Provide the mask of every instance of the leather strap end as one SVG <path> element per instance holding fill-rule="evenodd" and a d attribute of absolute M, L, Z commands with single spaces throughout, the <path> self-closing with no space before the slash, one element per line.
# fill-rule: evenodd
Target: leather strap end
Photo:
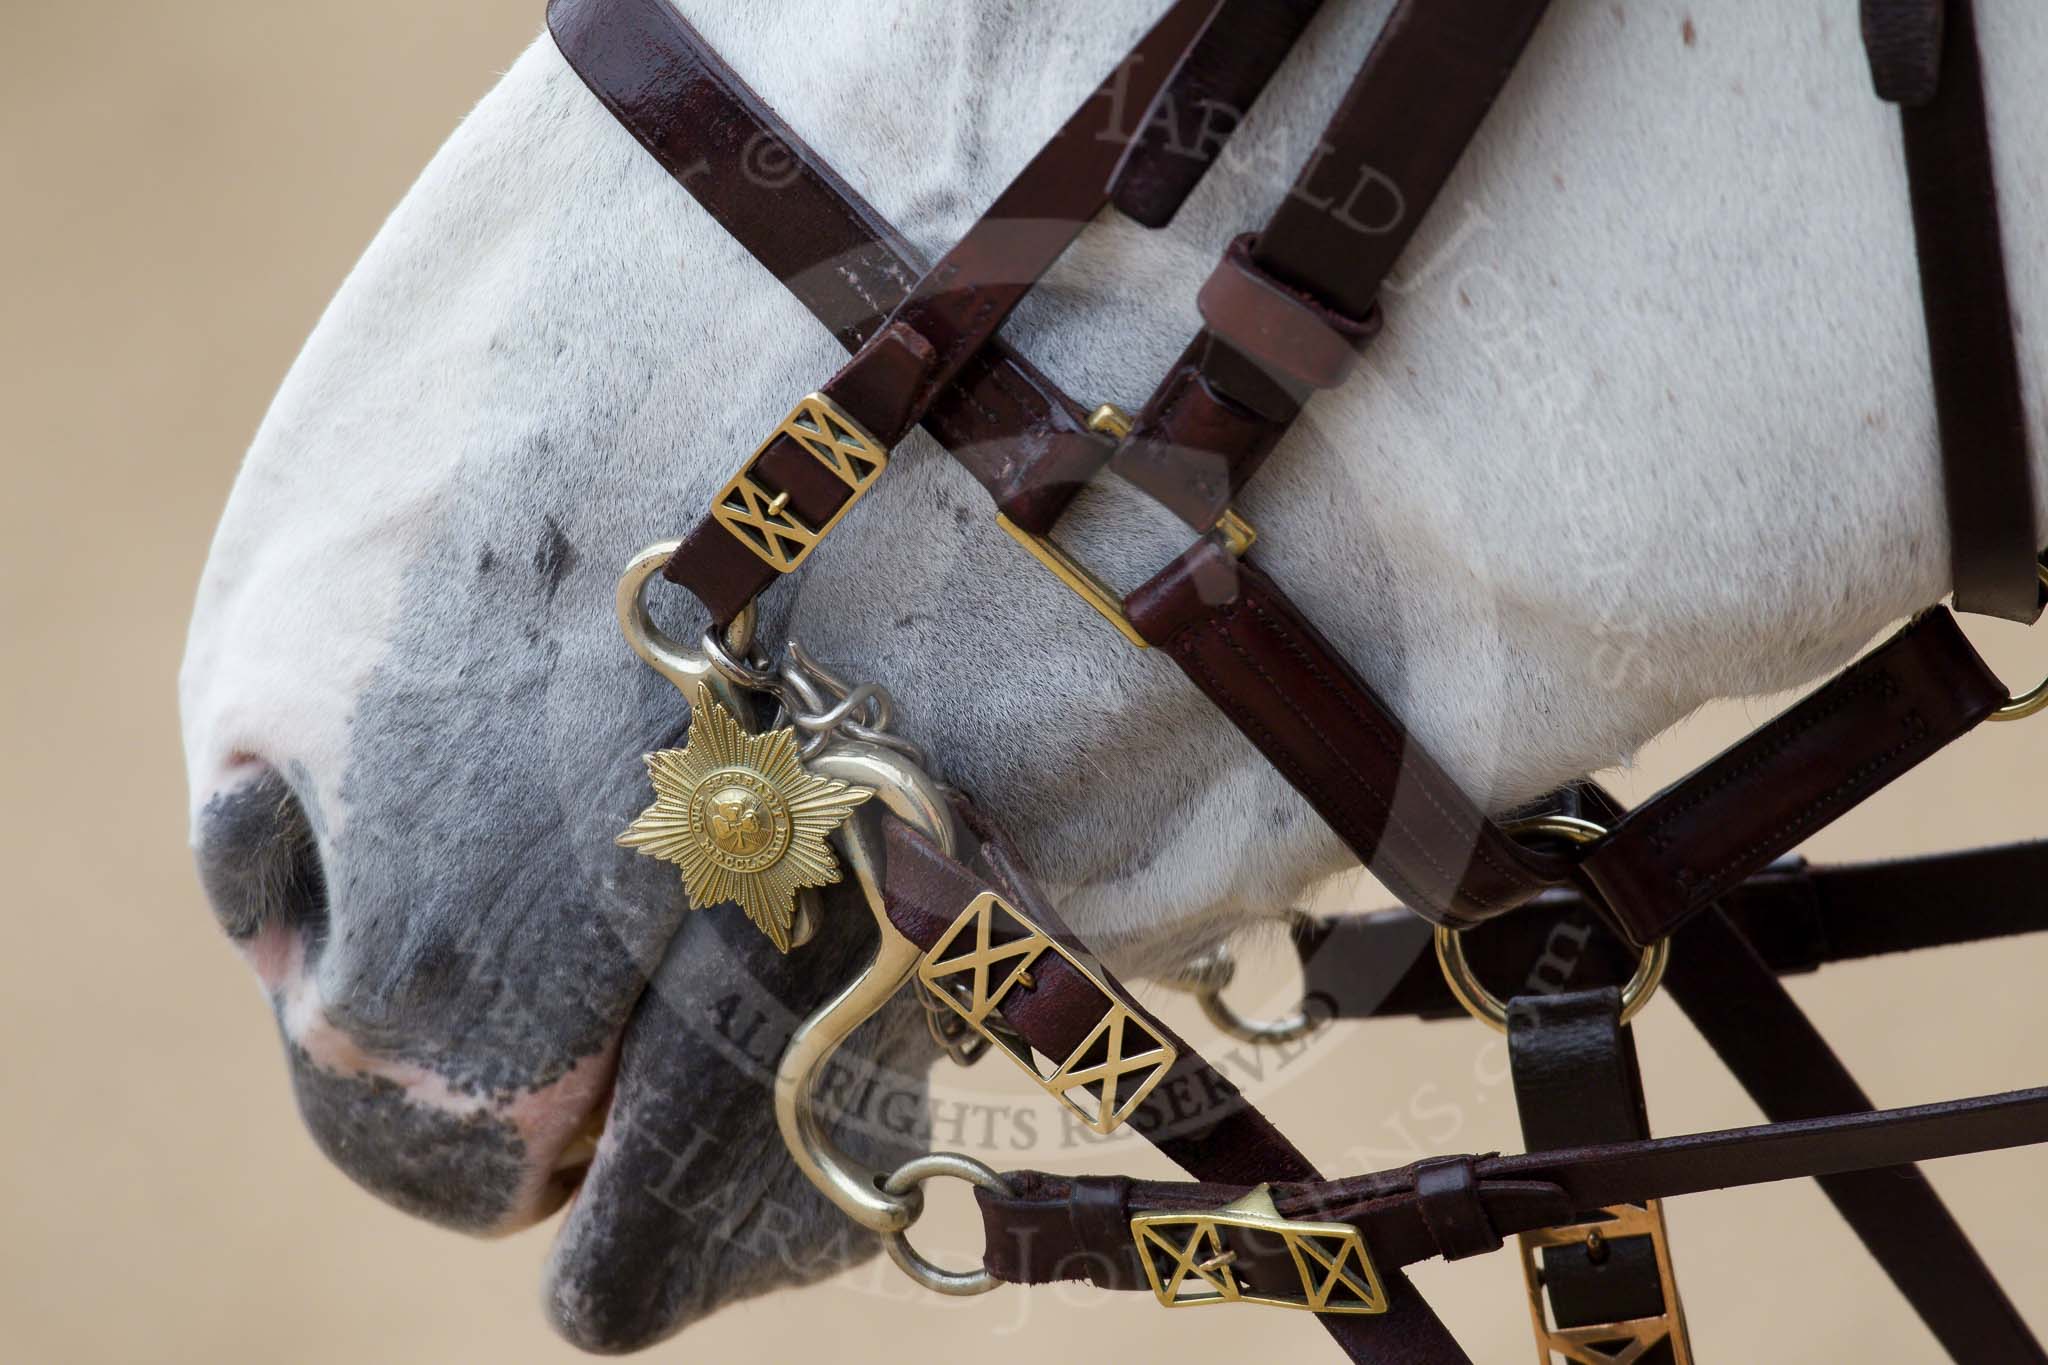
<path fill-rule="evenodd" d="M 1939 91 L 1946 24 L 1946 0 L 1861 0 L 1861 29 L 1875 90 L 1880 99 L 1911 108 L 1930 103 Z"/>
<path fill-rule="evenodd" d="M 1240 562 L 1231 555 L 1218 534 L 1205 535 L 1125 600 L 1126 616 L 1153 647 L 1172 649 L 1178 636 L 1211 620 L 1219 611 L 1236 605 L 1241 594 Z"/>
<path fill-rule="evenodd" d="M 932 401 L 932 382 L 940 360 L 931 342 L 906 321 L 897 319 L 877 333 L 828 384 L 825 393 L 888 448 L 901 441 Z"/>
<path fill-rule="evenodd" d="M 775 583 L 780 574 L 737 542 L 723 526 L 707 518 L 694 527 L 662 569 L 663 577 L 690 590 L 710 613 L 714 626 L 722 628 L 732 623 L 757 597 Z"/>

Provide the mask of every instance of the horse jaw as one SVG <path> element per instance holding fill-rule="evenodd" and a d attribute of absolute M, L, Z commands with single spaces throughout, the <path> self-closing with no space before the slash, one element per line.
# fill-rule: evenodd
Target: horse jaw
<path fill-rule="evenodd" d="M 837 1265 L 845 1232 L 777 1156 L 738 1170 L 726 1157 L 775 1150 L 766 1092 L 722 1047 L 734 975 L 785 1001 L 843 978 L 859 948 L 824 944 L 781 963 L 715 917 L 685 916 L 673 882 L 610 843 L 642 801 L 637 753 L 675 739 L 684 710 L 615 638 L 611 576 L 640 545 L 680 533 L 758 436 L 841 359 L 828 337 L 613 124 L 543 40 L 453 138 L 345 285 L 280 393 L 229 504 L 202 587 L 182 686 L 198 841 L 218 849 L 218 812 L 260 772 L 276 773 L 305 812 L 326 878 L 325 923 L 300 960 L 330 1028 L 380 1065 L 410 1065 L 490 1114 L 617 1051 L 614 1119 L 557 1250 L 550 1308 L 575 1340 L 613 1350 L 659 1337 L 724 1299 Z M 1944 588 L 1945 534 L 1896 127 L 1870 94 L 1853 26 L 1743 0 L 1695 28 L 1586 5 L 1554 13 L 1389 294 L 1389 327 L 1349 387 L 1321 399 L 1244 499 L 1267 565 L 1470 792 L 1499 809 L 1620 758 L 1702 701 L 1804 682 Z M 1346 854 L 1291 790 L 1163 661 L 1133 653 L 996 530 L 982 493 L 918 434 L 868 501 L 769 604 L 769 637 L 793 633 L 835 668 L 894 687 L 904 728 L 1020 838 L 1076 925 L 1128 972 L 1166 967 L 1342 865 Z M 692 18 L 808 139 L 929 252 L 953 239 L 1157 6 L 1074 0 L 1038 28 L 907 2 L 888 26 L 848 0 L 802 7 L 693 6 Z M 1266 214 L 1388 6 L 1333 7 L 1173 230 L 1156 235 L 1107 219 L 1064 261 L 1006 334 L 1075 395 L 1136 405 L 1197 325 L 1191 298 L 1224 240 Z M 2016 304 L 2024 321 L 2048 306 L 2048 245 L 2040 234 L 2048 110 L 2026 87 L 2048 50 L 2048 11 L 2004 5 L 1983 16 Z M 1086 494 L 1061 539 L 1112 582 L 1128 589 L 1185 546 L 1185 534 L 1112 482 Z M 540 1216 L 539 1197 L 491 1195 L 458 1165 L 438 1215 L 495 1230 Z M 745 1238 L 648 1195 L 698 1178 L 772 1214 Z M 406 1138 L 397 1121 L 330 1145 L 360 1179 L 392 1196 L 362 1153 Z M 569 1138 L 567 1114 L 522 1141 L 522 1185 Z M 2030 415 L 2039 427 L 2042 328 L 2022 337 Z M 901 1020 L 867 1042 L 869 1056 L 911 1057 Z M 949 72 L 908 103 L 891 95 L 902 70 Z M 315 1127 L 357 1122 L 367 1108 L 308 1106 Z M 839 51 L 829 83 L 789 52 Z M 990 52 L 1033 80 L 987 80 Z M 276 968 L 294 949 L 273 935 L 260 954 Z M 877 1148 L 914 1139 L 882 1123 Z"/>

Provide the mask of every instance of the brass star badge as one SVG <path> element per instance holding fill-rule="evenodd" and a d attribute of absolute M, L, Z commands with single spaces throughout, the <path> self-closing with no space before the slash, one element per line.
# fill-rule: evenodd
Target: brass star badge
<path fill-rule="evenodd" d="M 873 791 L 809 774 L 802 765 L 795 731 L 787 728 L 753 736 L 700 685 L 694 690 L 692 721 L 684 749 L 659 751 L 644 757 L 657 797 L 616 842 L 679 866 L 690 907 L 700 910 L 732 900 L 783 953 L 790 951 L 798 891 L 836 883 L 841 875 L 827 838 Z"/>

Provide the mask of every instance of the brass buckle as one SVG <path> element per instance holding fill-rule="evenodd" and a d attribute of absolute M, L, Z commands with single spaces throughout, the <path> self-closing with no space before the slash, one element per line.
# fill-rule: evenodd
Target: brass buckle
<path fill-rule="evenodd" d="M 1557 1356 L 1582 1365 L 1633 1365 L 1663 1340 L 1670 1340 L 1674 1365 L 1692 1365 L 1690 1342 L 1673 1269 L 1661 1201 L 1652 1200 L 1643 1205 L 1623 1204 L 1605 1208 L 1606 1219 L 1519 1234 L 1518 1239 L 1523 1273 L 1541 1359 L 1548 1365 Z M 1546 1247 L 1597 1246 L 1602 1242 L 1630 1236 L 1651 1237 L 1665 1311 L 1662 1315 L 1618 1322 L 1565 1328 L 1552 1325 L 1547 1312 L 1539 1251 Z"/>
<path fill-rule="evenodd" d="M 1110 1134 L 1125 1121 L 1167 1075 L 1178 1058 L 1177 1051 L 1111 989 L 1098 973 L 994 892 L 985 892 L 975 898 L 919 962 L 916 975 L 927 991 L 1013 1060 L 1043 1088 L 1098 1134 Z M 1031 968 L 1048 951 L 1063 959 L 1092 986 L 1107 1006 L 1102 1019 L 1069 1055 L 1048 1073 L 1025 1041 L 991 1017 L 1013 987 L 1032 984 Z M 955 994 L 954 985 L 965 984 L 964 1000 Z M 1135 1078 L 1135 1084 L 1126 1090 L 1125 1078 Z"/>
<path fill-rule="evenodd" d="M 1067 587 L 1120 632 L 1127 641 L 1138 649 L 1149 649 L 1149 643 L 1128 619 L 1115 592 L 1054 542 L 1018 526 L 1005 515 L 998 512 L 996 523 Z"/>
<path fill-rule="evenodd" d="M 1358 1229 L 1347 1223 L 1293 1221 L 1280 1216 L 1266 1184 L 1238 1200 L 1208 1213 L 1145 1213 L 1131 1218 L 1131 1232 L 1155 1298 L 1166 1308 L 1222 1303 L 1245 1303 L 1331 1314 L 1377 1315 L 1388 1311 L 1387 1293 Z M 1280 1238 L 1299 1277 L 1299 1294 L 1291 1296 L 1250 1293 L 1233 1270 L 1240 1251 L 1225 1245 L 1226 1228 Z"/>
<path fill-rule="evenodd" d="M 1049 538 L 1030 532 L 999 512 L 996 523 L 1060 581 L 1121 633 L 1128 642 L 1140 650 L 1150 647 L 1123 610 L 1118 594 Z M 1211 529 L 1222 534 L 1233 557 L 1242 557 L 1257 540 L 1256 529 L 1233 509 L 1226 508 Z M 1133 429 L 1129 416 L 1112 404 L 1102 404 L 1088 417 L 1088 429 L 1122 440 Z"/>
<path fill-rule="evenodd" d="M 822 393 L 806 394 L 715 497 L 711 514 L 737 541 L 779 573 L 794 572 L 877 480 L 888 464 L 888 451 L 856 421 Z M 788 492 L 771 492 L 754 477 L 757 464 L 769 447 L 784 436 L 791 439 L 849 487 L 849 497 L 821 527 L 810 528 L 788 510 Z"/>

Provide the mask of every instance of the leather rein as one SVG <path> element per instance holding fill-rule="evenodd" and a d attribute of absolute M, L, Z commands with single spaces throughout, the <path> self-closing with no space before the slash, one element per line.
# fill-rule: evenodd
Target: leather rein
<path fill-rule="evenodd" d="M 851 358 L 775 428 L 681 541 L 642 553 L 620 584 L 620 617 L 634 648 L 692 699 L 691 748 L 650 757 L 659 799 L 623 841 L 680 863 L 693 905 L 737 900 L 785 952 L 804 941 L 837 846 L 874 909 L 883 944 L 860 979 L 794 1037 L 776 1086 L 778 1114 L 797 1164 L 925 1285 L 951 1294 L 1064 1279 L 1151 1293 L 1167 1306 L 1236 1301 L 1310 1309 L 1351 1360 L 1442 1363 L 1466 1357 L 1400 1272 L 1415 1261 L 1490 1253 L 1518 1236 L 1543 1358 L 1691 1360 L 1658 1200 L 1708 1189 L 1815 1176 L 1955 1359 L 2048 1360 L 1913 1162 L 2048 1140 L 2048 1089 L 1876 1111 L 1778 982 L 1827 961 L 2048 928 L 2036 894 L 2048 846 L 2033 844 L 1897 865 L 1814 869 L 1784 860 L 1800 842 L 1977 725 L 2048 705 L 2048 690 L 2013 699 L 1939 605 L 1717 759 L 1630 811 L 1583 782 L 1510 824 L 1483 813 L 1256 561 L 1257 532 L 1232 506 L 1317 391 L 1337 387 L 1382 327 L 1378 293 L 1538 28 L 1548 0 L 1398 0 L 1281 207 L 1231 245 L 1197 296 L 1203 326 L 1135 417 L 1076 402 L 997 333 L 1083 228 L 1108 207 L 1152 228 L 1169 222 L 1228 138 L 1293 47 L 1323 0 L 1176 0 L 956 245 L 930 264 L 777 116 L 665 0 L 551 0 L 550 26 L 571 66 L 647 151 L 844 345 Z M 891 450 L 921 426 L 987 489 L 1002 527 L 1136 647 L 1161 650 L 1266 757 L 1409 910 L 1298 923 L 1310 1013 L 1285 1027 L 1238 1020 L 1221 1001 L 1227 960 L 1197 983 L 1218 1023 L 1258 1042 L 1294 1037 L 1337 1016 L 1474 1013 L 1508 1034 L 1528 1154 L 1444 1157 L 1366 1176 L 1328 1180 L 1218 1072 L 1138 1002 L 1063 923 L 995 827 L 890 730 L 887 693 L 838 680 L 794 649 L 778 671 L 753 645 L 755 598 L 794 570 L 885 472 Z M 1971 0 L 1861 0 L 1875 90 L 1900 108 L 1941 437 L 1957 609 L 2032 621 L 2043 605 L 2025 424 Z M 936 1034 L 959 1061 L 1002 1050 L 1095 1132 L 1131 1125 L 1193 1177 L 1183 1184 L 993 1171 L 962 1156 L 931 1156 L 880 1176 L 838 1151 L 813 1113 L 809 1083 L 847 1033 L 913 977 Z M 1663 980 L 1772 1121 L 1726 1132 L 1651 1138 L 1627 1021 Z M 1121 600 L 1051 538 L 1078 489 L 1107 470 L 1155 498 L 1191 529 L 1192 546 Z M 930 1267 L 903 1240 L 934 1175 L 972 1180 L 988 1234 L 983 1266 L 963 1273 Z M 659 634 L 642 601 L 656 574 L 692 591 L 714 623 L 696 649 Z M 786 171 L 769 184 L 752 170 L 766 146 Z M 1480 983 L 1523 978 L 1507 1001 Z"/>

